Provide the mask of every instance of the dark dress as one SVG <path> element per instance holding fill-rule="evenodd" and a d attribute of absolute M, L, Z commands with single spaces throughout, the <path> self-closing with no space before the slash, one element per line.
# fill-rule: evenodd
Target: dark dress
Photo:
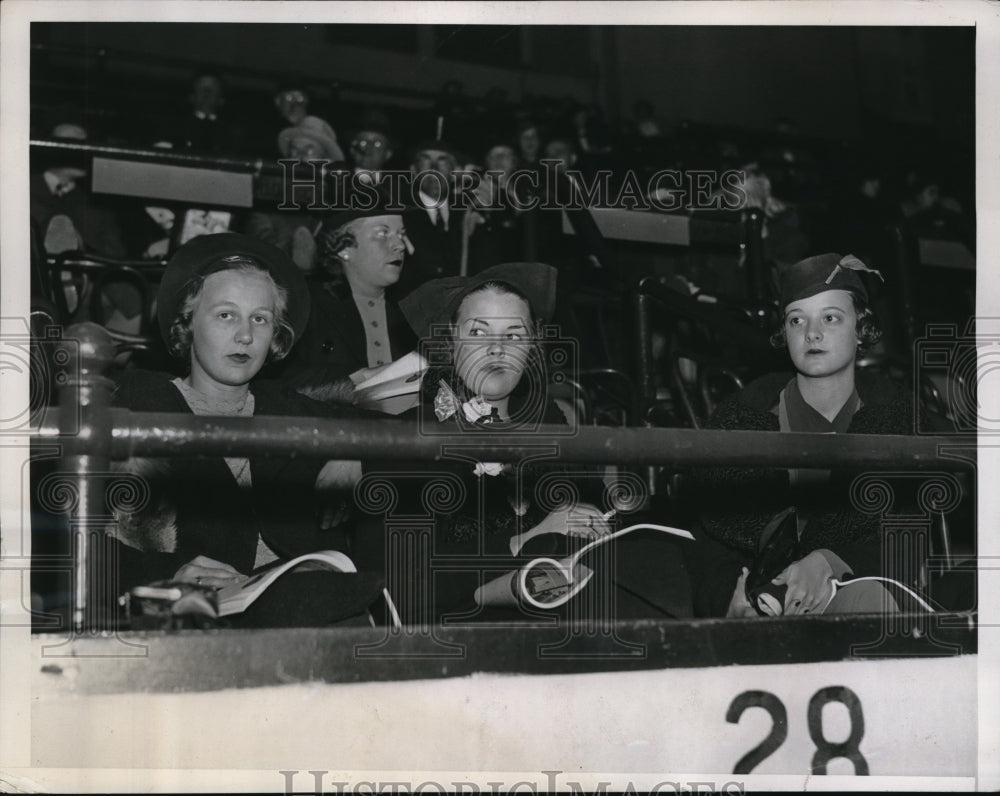
<path fill-rule="evenodd" d="M 724 616 L 743 566 L 751 566 L 760 532 L 772 517 L 790 505 L 807 521 L 799 539 L 805 552 L 826 548 L 841 558 L 855 577 L 883 574 L 881 518 L 854 509 L 848 489 L 857 472 L 832 472 L 829 480 L 791 487 L 788 469 L 718 467 L 693 470 L 684 483 L 685 503 L 696 511 L 699 527 L 690 562 L 695 614 L 702 616 Z M 907 392 L 879 374 L 859 370 L 855 385 L 862 404 L 851 420 L 846 433 L 906 435 L 914 433 L 913 406 Z M 781 372 L 760 378 L 719 405 L 705 427 L 717 429 L 779 431 L 779 419 L 775 410 L 780 392 L 794 375 Z"/>
<path fill-rule="evenodd" d="M 338 284 L 314 280 L 310 282 L 311 306 L 309 321 L 305 332 L 288 360 L 267 373 L 269 377 L 279 379 L 287 387 L 301 390 L 341 380 L 360 369 L 369 367 L 367 352 L 367 339 L 361 316 L 346 283 Z M 402 314 L 394 297 L 400 294 L 396 291 L 389 291 L 385 296 L 386 318 L 390 348 L 386 362 L 393 361 L 415 349 L 417 344 L 416 338 Z"/>
<path fill-rule="evenodd" d="M 386 462 L 366 467 L 366 478 L 393 483 L 396 499 L 391 511 L 373 511 L 359 519 L 358 536 L 352 548 L 360 569 L 386 568 L 387 580 L 405 625 L 448 617 L 475 620 L 524 618 L 516 608 L 481 610 L 475 605 L 474 594 L 478 586 L 516 569 L 537 555 L 563 556 L 582 542 L 551 533 L 530 541 L 518 558 L 511 555 L 510 538 L 539 524 L 566 494 L 559 485 L 569 483 L 581 502 L 598 503 L 602 485 L 597 474 L 552 460 L 508 464 L 499 475 L 476 474 L 476 448 L 492 434 L 526 430 L 515 393 L 511 400 L 512 421 L 471 424 L 459 413 L 441 422 L 434 414 L 433 402 L 439 375 L 432 370 L 424 379 L 426 402 L 407 415 L 423 435 L 462 435 L 468 438 L 469 453 L 452 447 L 435 462 Z M 387 554 L 387 528 L 394 523 L 398 528 L 431 527 L 427 560 L 415 562 Z M 548 402 L 531 413 L 530 421 L 548 425 L 566 425 L 565 417 L 554 403 Z"/>
<path fill-rule="evenodd" d="M 315 482 L 325 460 L 286 456 L 250 458 L 252 489 L 242 490 L 222 457 L 183 457 L 130 461 L 129 471 L 138 471 L 149 483 L 150 501 L 140 512 L 124 516 L 119 538 L 126 537 L 131 544 L 117 544 L 120 565 L 119 592 L 140 584 L 171 577 L 180 567 L 200 554 L 229 564 L 242 573 L 250 573 L 254 567 L 259 534 L 278 556 L 286 558 L 317 550 L 344 549 L 343 533 L 319 531 L 315 511 Z M 144 371 L 127 371 L 119 378 L 112 405 L 142 412 L 173 412 L 194 415 L 168 374 Z M 274 382 L 260 381 L 250 385 L 255 401 L 254 416 L 272 415 L 326 417 L 351 417 L 357 413 L 349 407 L 333 407 L 287 392 Z"/>

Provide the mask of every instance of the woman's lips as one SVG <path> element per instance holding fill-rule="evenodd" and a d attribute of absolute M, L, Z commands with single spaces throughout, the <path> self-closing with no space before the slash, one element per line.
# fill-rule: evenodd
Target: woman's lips
<path fill-rule="evenodd" d="M 251 359 L 250 355 L 244 353 L 228 354 L 227 358 L 236 362 L 240 364 L 244 364 Z"/>

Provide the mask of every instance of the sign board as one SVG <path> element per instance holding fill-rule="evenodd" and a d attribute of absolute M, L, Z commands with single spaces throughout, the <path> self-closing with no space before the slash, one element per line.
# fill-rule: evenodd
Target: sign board
<path fill-rule="evenodd" d="M 647 790 L 686 771 L 722 791 L 739 792 L 748 776 L 782 775 L 793 788 L 817 775 L 863 777 L 873 785 L 882 776 L 938 777 L 943 786 L 960 788 L 971 784 L 977 765 L 977 655 L 543 675 L 478 674 L 453 678 L 351 683 L 313 682 L 197 693 L 85 694 L 46 688 L 46 673 L 35 675 L 31 713 L 33 764 L 45 768 L 252 768 L 273 772 L 275 790 L 284 787 L 279 770 L 299 770 L 296 792 L 317 792 L 310 770 L 322 772 L 322 792 L 359 792 L 334 782 L 371 781 L 363 772 L 422 771 L 429 778 L 479 772 L 533 772 L 539 790 L 546 790 L 548 771 L 558 770 L 558 786 L 599 773 L 610 783 L 608 772 L 646 772 L 614 775 L 613 790 Z M 68 657 L 60 662 L 65 677 L 77 663 Z"/>
<path fill-rule="evenodd" d="M 236 207 L 251 207 L 253 203 L 253 178 L 251 174 L 174 165 L 94 157 L 92 163 L 92 188 L 93 192 L 157 199 L 163 201 L 175 201 L 200 205 L 220 205 Z"/>

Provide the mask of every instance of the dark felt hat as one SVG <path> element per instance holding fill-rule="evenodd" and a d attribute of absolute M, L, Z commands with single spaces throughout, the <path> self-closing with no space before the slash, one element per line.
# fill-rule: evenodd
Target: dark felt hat
<path fill-rule="evenodd" d="M 843 256 L 837 253 L 829 253 L 804 259 L 782 270 L 779 275 L 780 304 L 782 308 L 793 302 L 813 296 L 828 290 L 844 290 L 850 292 L 866 303 L 868 302 L 868 291 L 861 274 L 870 273 L 882 278 L 880 271 L 871 269 L 858 258 L 850 254 Z"/>
<path fill-rule="evenodd" d="M 449 142 L 439 139 L 425 139 L 418 142 L 409 149 L 410 162 L 412 162 L 420 152 L 431 150 L 435 150 L 442 151 L 450 155 L 460 164 L 464 158 L 462 153 L 454 146 Z"/>
<path fill-rule="evenodd" d="M 387 183 L 375 185 L 353 181 L 348 184 L 353 189 L 346 192 L 341 201 L 323 216 L 321 235 L 327 235 L 346 224 L 357 219 L 393 215 L 402 215 L 406 208 L 401 199 L 390 191 Z M 346 175 L 344 179 L 350 179 L 350 175 Z"/>
<path fill-rule="evenodd" d="M 293 329 L 296 342 L 300 338 L 306 327 L 310 310 L 310 297 L 308 287 L 301 272 L 289 256 L 271 244 L 250 236 L 236 233 L 218 233 L 199 236 L 181 246 L 168 262 L 158 290 L 157 303 L 158 322 L 163 339 L 169 344 L 170 328 L 180 309 L 179 304 L 186 285 L 192 278 L 225 270 L 223 261 L 233 257 L 248 258 L 268 272 L 277 284 L 287 291 L 287 318 Z"/>
<path fill-rule="evenodd" d="M 409 324 L 419 338 L 430 338 L 432 326 L 450 323 L 464 298 L 486 283 L 495 282 L 509 285 L 527 297 L 535 321 L 545 321 L 551 319 L 555 307 L 557 272 L 555 268 L 546 264 L 531 262 L 517 262 L 496 265 L 469 277 L 448 277 L 431 280 L 421 285 L 402 300 L 399 306 Z"/>

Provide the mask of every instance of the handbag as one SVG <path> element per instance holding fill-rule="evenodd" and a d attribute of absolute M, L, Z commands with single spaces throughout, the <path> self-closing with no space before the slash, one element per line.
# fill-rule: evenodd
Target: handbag
<path fill-rule="evenodd" d="M 775 515 L 764 528 L 759 537 L 754 561 L 745 582 L 746 599 L 760 616 L 775 616 L 783 614 L 786 586 L 773 584 L 772 580 L 791 564 L 801 559 L 802 555 L 799 541 L 797 511 L 795 507 L 789 507 Z"/>

